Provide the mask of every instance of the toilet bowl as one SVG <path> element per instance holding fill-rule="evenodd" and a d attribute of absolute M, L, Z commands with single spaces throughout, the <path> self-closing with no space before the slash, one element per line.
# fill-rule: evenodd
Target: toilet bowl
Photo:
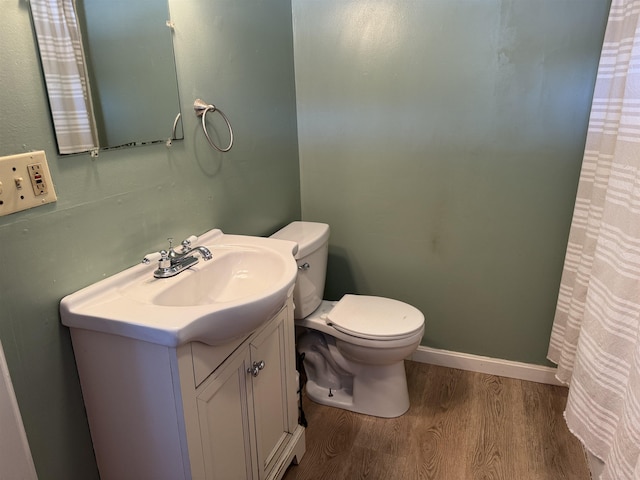
<path fill-rule="evenodd" d="M 306 392 L 309 398 L 318 403 L 374 416 L 389 418 L 400 416 L 409 409 L 409 400 L 404 360 L 416 350 L 424 334 L 424 316 L 418 309 L 403 302 L 382 297 L 358 295 L 345 295 L 338 303 L 322 300 L 325 280 L 328 251 L 329 226 L 321 223 L 305 222 L 294 222 L 275 233 L 273 237 L 298 242 L 296 258 L 299 270 L 294 292 L 295 320 L 298 328 L 297 349 L 304 357 L 303 361 L 307 377 Z"/>

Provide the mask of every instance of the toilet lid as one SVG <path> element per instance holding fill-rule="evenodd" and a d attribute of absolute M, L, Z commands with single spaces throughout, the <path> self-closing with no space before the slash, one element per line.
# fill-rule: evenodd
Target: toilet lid
<path fill-rule="evenodd" d="M 424 315 L 415 307 L 399 301 L 381 297 L 357 295 L 345 295 L 328 314 L 328 321 L 338 330 L 356 337 L 385 340 L 390 340 L 402 338 L 409 336 L 420 330 L 424 323 Z"/>

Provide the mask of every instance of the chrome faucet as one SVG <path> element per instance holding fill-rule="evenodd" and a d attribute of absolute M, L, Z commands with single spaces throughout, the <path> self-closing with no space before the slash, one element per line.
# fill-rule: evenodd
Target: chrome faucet
<path fill-rule="evenodd" d="M 169 249 L 160 251 L 160 258 L 158 261 L 158 267 L 154 272 L 154 278 L 165 278 L 172 277 L 198 263 L 200 259 L 194 254 L 199 254 L 205 261 L 213 259 L 211 252 L 208 248 L 201 246 L 191 247 L 191 240 L 187 239 L 182 242 L 180 251 L 178 252 L 173 249 L 172 244 L 173 239 L 169 237 Z"/>

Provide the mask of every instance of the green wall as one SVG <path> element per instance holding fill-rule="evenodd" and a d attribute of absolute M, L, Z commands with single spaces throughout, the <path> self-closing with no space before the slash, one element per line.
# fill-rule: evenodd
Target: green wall
<path fill-rule="evenodd" d="M 170 149 L 160 145 L 105 152 L 95 159 L 85 155 L 58 157 L 26 1 L 0 0 L 3 26 L 0 30 L 0 155 L 45 149 L 58 196 L 57 203 L 0 218 L 0 335 L 40 480 L 88 480 L 98 478 L 68 331 L 59 324 L 58 303 L 63 296 L 137 263 L 145 253 L 162 248 L 169 235 L 179 239 L 217 227 L 231 233 L 264 235 L 300 217 L 300 201 L 290 4 L 288 0 L 171 0 L 185 138 Z M 229 154 L 217 154 L 207 144 L 191 107 L 196 96 L 221 107 L 231 119 L 237 142 Z M 166 119 L 168 137 L 173 118 Z"/>
<path fill-rule="evenodd" d="M 579 172 L 596 70 L 610 1 L 598 0 L 292 0 L 303 219 L 330 223 L 332 229 L 327 297 L 335 299 L 348 292 L 386 296 L 405 300 L 423 310 L 427 322 L 423 344 L 432 347 L 544 365 Z"/>

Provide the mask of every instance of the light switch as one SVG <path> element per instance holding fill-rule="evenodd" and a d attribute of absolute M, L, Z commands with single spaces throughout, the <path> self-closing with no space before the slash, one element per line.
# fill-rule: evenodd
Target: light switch
<path fill-rule="evenodd" d="M 12 156 L 0 157 L 0 216 L 6 215 L 56 201 L 57 199 L 44 151 L 37 151 Z"/>

